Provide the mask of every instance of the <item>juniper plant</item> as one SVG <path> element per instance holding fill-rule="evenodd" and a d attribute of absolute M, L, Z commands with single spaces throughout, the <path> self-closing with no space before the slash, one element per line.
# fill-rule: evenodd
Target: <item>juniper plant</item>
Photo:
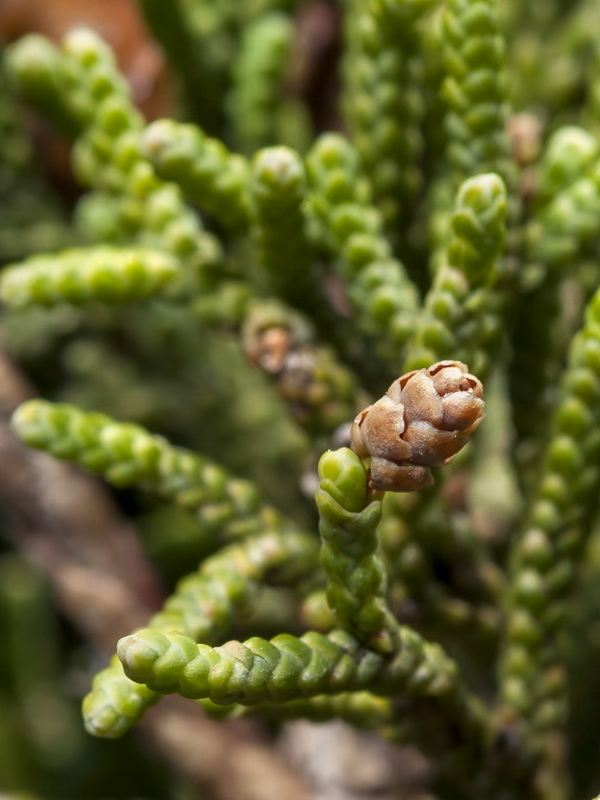
<path fill-rule="evenodd" d="M 139 517 L 148 554 L 158 541 L 158 565 L 174 590 L 137 630 L 115 630 L 113 656 L 92 680 L 83 704 L 84 727 L 95 737 L 118 739 L 167 694 L 179 694 L 201 707 L 203 720 L 264 719 L 272 739 L 290 719 L 339 720 L 419 748 L 429 760 L 435 790 L 441 798 L 567 800 L 591 795 L 597 783 L 597 719 L 586 718 L 578 689 L 597 681 L 598 637 L 572 635 L 572 620 L 598 625 L 600 601 L 580 586 L 596 585 L 600 466 L 600 147 L 597 139 L 598 69 L 576 70 L 582 51 L 597 68 L 599 44 L 589 32 L 594 3 L 548 3 L 544 13 L 493 0 L 354 0 L 338 5 L 261 0 L 242 4 L 140 0 L 139 6 L 181 85 L 181 98 L 164 119 L 145 121 L 107 43 L 89 29 L 72 30 L 59 45 L 34 33 L 3 52 L 0 190 L 15 194 L 15 229 L 32 231 L 31 242 L 20 243 L 0 219 L 0 293 L 7 348 L 38 383 L 40 396 L 18 405 L 11 428 L 24 444 L 95 474 L 111 487 L 124 513 Z M 36 173 L 20 102 L 27 104 L 69 142 L 72 170 L 80 192 L 70 224 L 46 207 L 22 219 L 21 191 L 53 192 Z M 24 513 L 5 514 L 9 539 L 45 565 L 71 617 L 74 580 L 63 578 L 55 551 L 60 498 L 40 515 L 53 533 L 47 546 L 12 535 Z M 10 742 L 12 713 L 23 701 L 24 675 L 39 680 L 31 663 L 11 688 L 23 650 L 0 617 L 12 668 L 0 667 L 0 738 Z M 516 44 L 526 35 L 546 70 L 560 48 L 571 83 L 528 81 L 527 60 Z M 0 600 L 18 616 L 30 601 L 15 595 L 14 561 L 5 562 Z M 340 110 L 329 114 L 337 132 L 309 128 L 324 117 L 312 71 Z M 341 87 L 318 65 L 341 44 Z M 166 567 L 183 539 L 194 554 L 171 574 Z M 94 596 L 107 603 L 104 583 Z"/>

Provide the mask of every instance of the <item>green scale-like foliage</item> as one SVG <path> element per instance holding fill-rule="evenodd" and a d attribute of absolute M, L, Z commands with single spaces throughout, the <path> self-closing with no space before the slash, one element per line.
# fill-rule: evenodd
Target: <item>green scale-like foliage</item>
<path fill-rule="evenodd" d="M 460 188 L 451 220 L 452 234 L 447 254 L 447 263 L 440 267 L 424 303 L 406 364 L 407 369 L 421 368 L 437 360 L 451 357 L 463 360 L 478 374 L 485 373 L 499 337 L 502 322 L 499 292 L 495 288 L 500 276 L 499 259 L 504 244 L 506 209 L 506 190 L 501 179 L 495 174 L 476 176 L 465 182 Z"/>
<path fill-rule="evenodd" d="M 69 241 L 69 233 L 63 217 L 64 213 L 60 199 L 54 195 L 44 178 L 37 173 L 34 149 L 26 134 L 25 117 L 21 114 L 6 77 L 3 53 L 0 52 L 0 202 L 3 212 L 0 222 L 0 261 L 5 262 L 37 251 L 65 246 Z"/>
<path fill-rule="evenodd" d="M 266 148 L 258 152 L 254 160 L 250 187 L 254 210 L 254 230 L 260 261 L 274 294 L 287 300 L 292 304 L 307 308 L 314 307 L 316 294 L 311 267 L 312 254 L 307 232 L 307 224 L 303 208 L 307 192 L 306 175 L 301 159 L 289 148 Z"/>
<path fill-rule="evenodd" d="M 3 272 L 0 285 L 0 296 L 4 303 L 15 308 L 22 308 L 33 305 L 50 306 L 62 303 L 83 304 L 96 300 L 107 303 L 118 303 L 145 299 L 159 294 L 175 282 L 177 275 L 177 262 L 166 254 L 149 249 L 96 248 L 92 250 L 78 249 L 67 251 L 55 256 L 33 256 L 21 265 L 9 267 Z"/>
<path fill-rule="evenodd" d="M 385 601 L 386 583 L 383 561 L 378 551 L 377 529 L 381 516 L 381 503 L 378 499 L 370 502 L 366 492 L 367 472 L 354 452 L 345 449 L 324 454 L 319 465 L 321 484 L 316 499 L 320 515 L 320 530 L 322 541 L 321 562 L 328 579 L 327 600 L 338 621 L 343 623 L 369 648 L 382 653 L 391 653 L 399 648 L 400 640 L 397 624 Z"/>
<path fill-rule="evenodd" d="M 142 152 L 163 179 L 177 183 L 188 198 L 213 215 L 223 224 L 236 229 L 247 226 L 249 213 L 248 202 L 248 181 L 249 165 L 242 156 L 231 154 L 221 142 L 205 136 L 197 126 L 183 125 L 170 120 L 162 120 L 149 126 L 142 139 Z"/>
<path fill-rule="evenodd" d="M 181 581 L 162 609 L 149 621 L 155 631 L 180 630 L 198 640 L 215 642 L 226 635 L 240 615 L 247 613 L 257 595 L 263 581 L 269 573 L 279 569 L 279 583 L 294 582 L 305 575 L 312 565 L 316 543 L 311 537 L 292 532 L 284 536 L 279 533 L 269 532 L 250 538 L 240 544 L 230 545 L 203 563 L 198 570 Z M 95 677 L 91 690 L 84 700 L 83 712 L 86 728 L 95 735 L 107 738 L 117 738 L 138 721 L 147 709 L 158 701 L 157 693 L 133 682 L 124 674 L 120 663 L 115 655 L 110 665 Z"/>
<path fill-rule="evenodd" d="M 554 270 L 578 257 L 583 249 L 597 234 L 596 223 L 600 209 L 600 178 L 598 172 L 600 161 L 600 148 L 596 137 L 581 128 L 570 126 L 558 130 L 550 139 L 543 155 L 540 172 L 540 208 L 529 225 L 527 233 L 528 255 L 530 259 L 539 262 Z"/>
<path fill-rule="evenodd" d="M 232 87 L 227 99 L 232 139 L 242 152 L 250 154 L 261 148 L 282 142 L 287 144 L 289 138 L 291 144 L 302 148 L 308 136 L 308 122 L 302 108 L 285 97 L 284 83 L 294 43 L 294 27 L 292 19 L 283 13 L 273 12 L 259 17 L 248 25 L 242 36 L 239 55 L 232 76 Z"/>
<path fill-rule="evenodd" d="M 244 643 L 232 642 L 216 649 L 197 644 L 182 634 L 165 635 L 148 628 L 120 641 L 118 653 L 128 675 L 162 693 L 176 692 L 189 697 L 208 697 L 220 703 L 243 702 L 251 704 L 268 700 L 288 701 L 299 695 L 308 697 L 322 693 L 367 688 L 375 685 L 381 694 L 396 694 L 403 691 L 425 696 L 442 697 L 451 694 L 457 679 L 452 662 L 445 660 L 436 647 L 424 645 L 416 634 L 404 633 L 402 654 L 395 659 L 388 660 L 374 653 L 366 653 L 362 658 L 359 645 L 350 635 L 335 630 L 327 637 L 311 632 L 298 639 L 285 633 L 268 642 L 255 637 Z"/>
<path fill-rule="evenodd" d="M 309 211 L 313 219 L 315 241 L 334 255 L 339 272 L 348 284 L 348 299 L 356 311 L 357 323 L 364 332 L 377 338 L 377 349 L 392 363 L 398 364 L 398 353 L 409 337 L 417 304 L 417 290 L 407 276 L 402 264 L 392 256 L 391 249 L 383 234 L 383 225 L 379 212 L 370 202 L 370 189 L 361 172 L 358 152 L 341 136 L 329 134 L 319 139 L 307 157 L 307 166 L 310 186 Z"/>
<path fill-rule="evenodd" d="M 22 442 L 104 478 L 125 515 L 139 516 L 144 545 L 172 593 L 149 607 L 145 627 L 121 639 L 108 665 L 97 674 L 83 704 L 84 728 L 99 738 L 120 738 L 166 693 L 192 698 L 213 719 L 265 719 L 272 738 L 286 719 L 341 720 L 416 747 L 431 759 L 434 794 L 444 800 L 566 800 L 593 795 L 595 728 L 577 705 L 598 676 L 596 631 L 574 643 L 570 621 L 578 574 L 597 524 L 600 481 L 600 187 L 597 0 L 524 5 L 512 0 L 354 0 L 305 4 L 287 0 L 140 0 L 139 7 L 166 60 L 166 91 L 147 121 L 131 98 L 141 89 L 135 71 L 133 93 L 107 44 L 92 30 L 72 29 L 59 45 L 32 34 L 6 48 L 7 85 L 0 100 L 0 191 L 12 196 L 0 225 L 0 293 L 8 343 L 47 399 L 77 401 L 93 410 L 32 398 L 14 412 L 12 430 Z M 13 442 L 5 481 L 29 494 L 2 493 L 2 549 L 22 549 L 48 571 L 67 617 L 82 618 L 71 590 L 78 582 L 61 562 L 63 524 L 51 510 L 68 508 L 45 465 Z M 26 654 L 60 653 L 61 647 L 28 646 L 25 614 L 0 621 L 8 656 L 0 666 L 0 773 L 25 777 L 55 726 L 42 666 Z M 45 128 L 31 140 L 17 98 L 42 115 L 69 144 L 73 180 L 86 194 L 67 194 L 74 211 L 70 228 L 48 197 L 33 155 L 47 166 L 55 149 Z M 3 564 L 0 604 L 13 615 L 30 607 L 11 556 Z M 107 641 L 101 594 L 89 569 L 90 594 L 98 599 L 98 643 Z M 599 616 L 592 593 L 580 594 L 577 621 Z M 139 786 L 139 796 L 173 798 L 182 789 Z M 52 753 L 74 764 L 58 723 Z M 112 777 L 93 791 L 100 797 L 129 791 Z M 2 407 L 13 410 L 16 393 L 7 367 Z M 39 467 L 57 499 L 26 478 Z M 75 778 L 56 797 L 87 797 Z M 46 765 L 28 787 L 36 793 L 53 768 Z M 73 533 L 67 545 L 69 558 L 87 544 Z M 586 581 L 597 580 L 597 560 L 589 559 Z M 228 741 L 235 756 L 239 730 L 234 724 Z M 60 470 L 67 495 L 74 471 Z M 22 196 L 32 201 L 21 229 Z M 570 760 L 567 739 L 578 724 Z M 262 799 L 260 781 L 247 792 Z"/>
<path fill-rule="evenodd" d="M 394 722 L 392 704 L 389 698 L 380 697 L 368 692 L 357 691 L 330 695 L 318 695 L 314 697 L 274 703 L 265 703 L 248 706 L 238 704 L 226 705 L 218 704 L 206 699 L 199 701 L 206 713 L 216 718 L 235 719 L 246 716 L 258 716 L 280 721 L 300 718 L 321 722 L 334 718 L 341 719 L 359 728 L 381 728 Z M 400 725 L 396 723 L 393 730 L 397 736 L 400 732 Z"/>
<path fill-rule="evenodd" d="M 171 446 L 164 438 L 150 434 L 139 426 L 117 422 L 100 413 L 85 413 L 74 407 L 34 400 L 21 406 L 13 422 L 19 434 L 29 445 L 48 450 L 58 457 L 75 462 L 92 471 L 106 476 L 107 480 L 118 486 L 141 484 L 150 490 L 196 514 L 202 525 L 227 536 L 244 535 L 258 530 L 278 518 L 277 511 L 263 506 L 256 488 L 248 482 L 231 478 L 224 469 L 198 454 Z"/>
<path fill-rule="evenodd" d="M 424 114 L 422 97 L 423 61 L 418 54 L 419 37 L 415 23 L 420 15 L 433 6 L 433 2 L 410 3 L 384 0 L 368 2 L 349 2 L 346 16 L 347 46 L 345 51 L 346 111 L 353 138 L 373 187 L 375 201 L 382 213 L 386 230 L 395 244 L 402 246 L 402 228 L 410 217 L 407 213 L 421 189 L 420 157 L 424 145 L 420 128 Z"/>
<path fill-rule="evenodd" d="M 512 371 L 520 378 L 512 383 L 513 415 L 519 436 L 518 454 L 525 466 L 539 450 L 540 436 L 556 396 L 556 386 L 564 361 L 567 342 L 573 327 L 563 313 L 566 280 L 584 276 L 588 262 L 598 250 L 598 222 L 600 218 L 599 147 L 596 138 L 581 128 L 569 126 L 561 128 L 551 136 L 541 157 L 538 169 L 539 191 L 538 204 L 525 230 L 526 256 L 530 263 L 532 285 L 525 289 L 520 304 L 523 314 L 516 308 L 514 338 L 521 346 L 516 347 Z M 549 318 L 557 320 L 551 331 L 545 321 Z M 591 289 L 596 271 L 593 267 Z"/>
<path fill-rule="evenodd" d="M 67 90 L 67 98 L 53 104 L 52 120 L 60 113 L 59 124 L 66 118 L 69 124 L 62 125 L 75 140 L 73 159 L 75 171 L 82 182 L 97 191 L 91 197 L 92 206 L 84 215 L 86 234 L 93 240 L 105 240 L 107 224 L 114 241 L 133 241 L 168 250 L 192 269 L 219 262 L 220 250 L 217 240 L 203 230 L 199 219 L 185 208 L 176 189 L 159 181 L 139 150 L 144 124 L 141 114 L 132 104 L 126 82 L 116 68 L 112 52 L 102 40 L 87 29 L 76 29 L 66 36 L 61 50 L 35 35 L 17 43 L 9 53 L 8 66 L 20 90 L 39 107 L 45 109 L 48 96 L 58 93 L 62 83 Z"/>
<path fill-rule="evenodd" d="M 510 602 L 511 617 L 503 670 L 504 701 L 510 706 L 518 710 L 536 730 L 544 732 L 555 727 L 565 713 L 564 676 L 558 632 L 567 618 L 567 599 L 589 531 L 600 478 L 598 463 L 600 436 L 598 429 L 598 401 L 600 386 L 600 296 L 596 293 L 587 308 L 584 327 L 572 342 L 567 369 L 562 379 L 560 400 L 553 415 L 551 437 L 547 447 L 537 490 L 534 495 L 529 516 L 513 555 Z"/>
<path fill-rule="evenodd" d="M 456 184 L 475 172 L 497 171 L 506 180 L 508 176 L 508 145 L 505 129 L 507 115 L 504 58 L 505 47 L 499 27 L 497 4 L 495 0 L 450 0 L 444 20 L 445 55 L 447 75 L 442 89 L 449 109 L 446 119 L 448 161 L 454 169 Z"/>

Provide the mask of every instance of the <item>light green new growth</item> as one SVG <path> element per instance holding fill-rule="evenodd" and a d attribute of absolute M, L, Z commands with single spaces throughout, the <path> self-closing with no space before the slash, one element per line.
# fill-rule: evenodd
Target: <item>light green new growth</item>
<path fill-rule="evenodd" d="M 139 426 L 117 422 L 102 414 L 86 412 L 65 404 L 54 404 L 39 400 L 33 400 L 21 405 L 13 417 L 13 425 L 19 437 L 30 446 L 45 450 L 62 459 L 72 461 L 93 472 L 101 474 L 116 486 L 140 485 L 194 513 L 201 525 L 211 532 L 227 538 L 254 533 L 275 522 L 280 517 L 275 510 L 263 505 L 256 488 L 247 481 L 232 478 L 225 470 L 201 455 L 170 445 L 164 438 L 149 433 Z"/>
<path fill-rule="evenodd" d="M 165 631 L 179 630 L 197 640 L 214 643 L 223 639 L 239 617 L 248 613 L 265 579 L 270 575 L 281 585 L 292 583 L 311 571 L 317 546 L 316 538 L 289 530 L 283 533 L 275 529 L 224 548 L 204 561 L 196 572 L 182 579 L 161 610 L 149 622 L 153 629 Z M 131 681 L 124 673 L 119 661 L 114 657 L 109 667 L 98 673 L 94 679 L 91 690 L 84 700 L 83 713 L 86 728 L 95 735 L 107 738 L 118 738 L 140 719 L 144 712 L 158 700 L 156 693 Z"/>
<path fill-rule="evenodd" d="M 19 265 L 9 265 L 0 276 L 0 299 L 11 307 L 22 308 L 34 305 L 51 306 L 66 303 L 78 305 L 94 302 L 115 304 L 141 300 L 163 294 L 173 286 L 178 274 L 178 266 L 174 259 L 168 255 L 152 249 L 134 248 L 123 249 L 99 247 L 92 250 L 76 249 L 65 251 L 56 255 L 34 256 Z"/>
<path fill-rule="evenodd" d="M 504 244 L 507 207 L 505 187 L 499 175 L 489 174 L 470 178 L 460 187 L 451 220 L 452 236 L 447 253 L 447 261 L 436 273 L 433 285 L 425 299 L 405 366 L 407 370 L 421 368 L 439 360 L 450 358 L 464 361 L 476 375 L 485 374 L 498 339 L 501 324 L 500 311 L 500 297 L 495 285 L 500 277 L 499 258 Z"/>
<path fill-rule="evenodd" d="M 284 633 L 268 641 L 255 637 L 243 642 L 232 641 L 215 648 L 200 644 L 181 633 L 164 634 L 149 628 L 119 640 L 118 655 L 128 676 L 162 694 L 177 693 L 189 698 L 208 698 L 218 704 L 240 703 L 249 706 L 266 702 L 282 702 L 328 694 L 368 690 L 384 695 L 434 699 L 441 713 L 446 713 L 453 724 L 456 748 L 471 747 L 473 753 L 482 753 L 489 745 L 488 720 L 479 704 L 464 691 L 457 678 L 456 667 L 437 645 L 429 644 L 409 629 L 401 629 L 401 647 L 397 654 L 388 658 L 364 649 L 350 634 L 337 630 L 326 636 L 310 631 L 299 638 Z"/>
<path fill-rule="evenodd" d="M 564 126 L 555 131 L 548 140 L 537 165 L 539 176 L 538 202 L 544 203 L 553 201 L 563 190 L 567 189 L 588 173 L 600 154 L 600 147 L 596 137 L 584 129 L 576 126 Z"/>
<path fill-rule="evenodd" d="M 312 218 L 313 238 L 320 247 L 326 248 L 336 259 L 335 265 L 346 282 L 348 298 L 356 314 L 356 322 L 362 331 L 376 338 L 376 348 L 398 369 L 400 351 L 409 338 L 414 322 L 418 299 L 417 290 L 406 275 L 403 265 L 392 256 L 390 246 L 383 236 L 381 214 L 371 205 L 369 188 L 361 172 L 359 158 L 355 149 L 342 137 L 336 134 L 326 134 L 319 138 L 308 155 L 306 163 L 311 191 L 308 208 Z"/>
<path fill-rule="evenodd" d="M 225 715 L 232 713 L 231 704 L 238 703 L 260 711 L 262 704 L 275 703 L 285 711 L 286 703 L 299 702 L 314 712 L 314 702 L 324 694 L 333 696 L 323 700 L 323 710 L 334 710 L 336 698 L 347 693 L 371 691 L 400 703 L 410 700 L 429 702 L 437 723 L 447 724 L 453 744 L 452 753 L 446 753 L 448 767 L 458 780 L 468 778 L 481 768 L 481 759 L 493 743 L 487 714 L 477 700 L 465 691 L 457 677 L 456 666 L 437 645 L 428 644 L 410 629 L 400 628 L 400 650 L 394 655 L 386 657 L 365 649 L 348 633 L 336 629 L 326 636 L 311 631 L 298 638 L 285 633 L 268 641 L 254 636 L 244 642 L 232 641 L 218 647 L 196 644 L 188 636 L 175 632 L 164 634 L 149 628 L 119 640 L 118 654 L 127 675 L 161 694 L 177 693 L 192 698 L 210 700 L 209 710 L 216 704 L 225 706 Z M 394 737 L 405 738 L 408 728 L 425 752 L 439 753 L 439 743 L 423 730 L 418 733 L 419 722 L 395 717 L 387 728 Z M 366 707 L 376 722 L 380 713 L 369 699 Z M 347 704 L 340 699 L 341 709 Z"/>
<path fill-rule="evenodd" d="M 319 465 L 320 487 L 315 496 L 320 517 L 321 551 L 320 560 L 327 577 L 327 600 L 339 624 L 346 628 L 366 647 L 383 654 L 390 654 L 398 651 L 400 640 L 397 622 L 387 605 L 386 596 L 387 580 L 379 548 L 377 528 L 381 518 L 381 500 L 372 498 L 367 490 L 368 472 L 354 452 L 346 448 L 335 451 L 328 451 L 321 458 Z"/>
<path fill-rule="evenodd" d="M 117 657 L 113 656 L 110 666 L 99 672 L 93 678 L 91 690 L 83 700 L 82 711 L 85 727 L 90 734 L 104 738 L 118 738 L 141 719 L 145 711 L 159 700 L 159 695 L 143 686 L 134 683 L 124 675 L 122 667 Z"/>

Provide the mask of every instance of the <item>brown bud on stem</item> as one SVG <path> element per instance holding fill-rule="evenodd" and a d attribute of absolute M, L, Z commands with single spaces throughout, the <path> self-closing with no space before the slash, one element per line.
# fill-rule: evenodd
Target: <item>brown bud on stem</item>
<path fill-rule="evenodd" d="M 362 458 L 371 457 L 370 476 L 370 487 L 382 491 L 412 491 L 430 486 L 433 482 L 430 467 L 448 463 L 465 445 L 482 420 L 484 403 L 482 382 L 469 372 L 466 365 L 456 361 L 441 361 L 427 368 L 408 372 L 395 381 L 381 399 L 358 414 L 352 426 L 351 447 Z"/>

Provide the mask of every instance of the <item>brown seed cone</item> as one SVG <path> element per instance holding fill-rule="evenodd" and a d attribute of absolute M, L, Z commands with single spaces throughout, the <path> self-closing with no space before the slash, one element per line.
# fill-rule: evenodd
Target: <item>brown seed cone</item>
<path fill-rule="evenodd" d="M 409 372 L 394 381 L 382 399 L 359 413 L 352 426 L 351 446 L 361 458 L 371 457 L 370 484 L 372 488 L 384 491 L 412 491 L 431 485 L 433 481 L 429 467 L 447 463 L 462 449 L 482 420 L 484 403 L 482 385 L 478 378 L 469 373 L 466 365 L 457 361 L 440 361 L 428 368 Z"/>

